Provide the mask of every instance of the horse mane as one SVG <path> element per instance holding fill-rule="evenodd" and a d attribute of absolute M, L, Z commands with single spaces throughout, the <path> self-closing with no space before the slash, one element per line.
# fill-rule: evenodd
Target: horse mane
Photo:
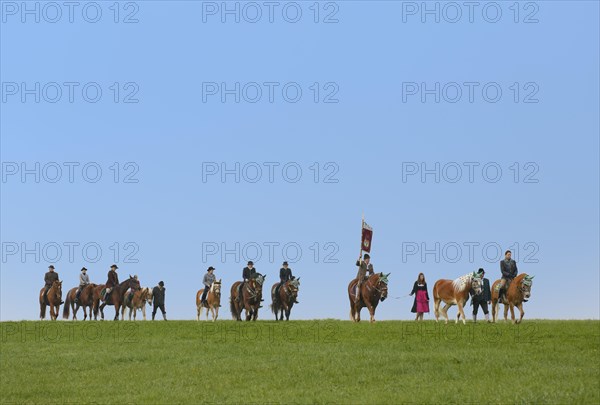
<path fill-rule="evenodd" d="M 452 282 L 452 285 L 456 293 L 459 293 L 464 292 L 467 287 L 467 284 L 471 282 L 472 277 L 472 273 L 468 273 L 464 275 L 459 277 Z"/>
<path fill-rule="evenodd" d="M 514 278 L 513 282 L 517 282 L 520 283 L 527 274 L 526 273 L 522 273 L 518 275 Z"/>

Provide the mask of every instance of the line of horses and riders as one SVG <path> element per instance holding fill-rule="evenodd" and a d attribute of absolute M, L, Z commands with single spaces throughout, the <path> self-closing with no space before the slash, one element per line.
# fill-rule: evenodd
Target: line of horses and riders
<path fill-rule="evenodd" d="M 457 323 L 461 320 L 466 323 L 464 309 L 470 297 L 473 308 L 473 321 L 477 321 L 478 308 L 481 307 L 488 322 L 497 321 L 500 303 L 504 305 L 504 319 L 508 320 L 509 309 L 513 323 L 520 323 L 524 316 L 523 303 L 530 299 L 533 276 L 524 273 L 518 274 L 517 264 L 512 258 L 512 251 L 506 251 L 504 259 L 500 261 L 501 278 L 495 281 L 491 287 L 483 269 L 468 273 L 453 280 L 445 279 L 437 280 L 433 288 L 435 318 L 437 322 L 442 314 L 448 323 L 448 309 L 455 304 L 458 308 Z M 141 310 L 145 321 L 145 305 L 153 306 L 152 321 L 159 309 L 166 321 L 164 281 L 160 281 L 153 289 L 141 287 L 137 276 L 130 275 L 124 282 L 119 282 L 116 265 L 111 265 L 105 285 L 91 283 L 85 267 L 81 269 L 79 286 L 68 290 L 64 304 L 63 318 L 68 319 L 72 310 L 75 321 L 79 308 L 83 308 L 84 320 L 93 316 L 97 320 L 99 311 L 104 320 L 104 309 L 107 305 L 116 307 L 114 320 L 125 318 L 125 312 L 129 309 L 129 320 L 136 319 L 136 311 Z M 359 323 L 361 310 L 367 307 L 371 322 L 375 322 L 375 312 L 378 304 L 388 298 L 388 278 L 390 274 L 375 273 L 369 254 L 361 254 L 356 263 L 358 269 L 357 276 L 349 282 L 347 291 L 350 303 L 350 318 Z M 267 276 L 258 272 L 251 260 L 242 270 L 242 280 L 231 285 L 229 305 L 233 320 L 242 321 L 242 311 L 246 321 L 256 320 L 263 301 L 263 285 Z M 280 280 L 272 285 L 270 309 L 277 320 L 289 319 L 292 308 L 298 301 L 300 277 L 296 278 L 287 262 L 283 262 L 279 275 Z M 210 266 L 203 277 L 203 288 L 196 293 L 197 320 L 200 320 L 202 309 L 206 310 L 206 319 L 211 312 L 213 322 L 217 319 L 221 305 L 222 282 L 214 274 L 215 268 Z M 49 307 L 51 320 L 57 320 L 62 299 L 62 283 L 52 264 L 45 276 L 45 286 L 39 291 L 40 319 L 44 319 L 47 305 Z M 429 312 L 429 294 L 424 274 L 420 273 L 409 295 L 415 296 L 411 311 L 416 314 L 415 321 L 422 321 L 424 313 Z M 520 310 L 519 319 L 515 319 L 514 307 Z M 488 305 L 492 307 L 492 317 L 490 321 Z"/>

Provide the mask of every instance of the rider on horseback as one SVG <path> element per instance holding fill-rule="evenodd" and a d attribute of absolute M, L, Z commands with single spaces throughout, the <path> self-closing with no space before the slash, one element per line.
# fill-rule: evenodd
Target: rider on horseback
<path fill-rule="evenodd" d="M 211 266 L 207 269 L 207 273 L 204 275 L 203 279 L 203 283 L 205 287 L 202 296 L 201 301 L 201 305 L 202 305 L 206 304 L 206 300 L 207 294 L 212 285 L 216 280 L 216 275 L 215 277 L 214 272 L 215 268 Z"/>
<path fill-rule="evenodd" d="M 47 294 L 49 290 L 52 286 L 54 282 L 55 281 L 59 281 L 59 274 L 54 271 L 55 267 L 51 265 L 48 267 L 49 271 L 45 273 L 45 279 L 44 277 L 45 285 L 45 289 L 43 297 L 44 297 L 44 302 L 48 302 L 47 298 Z M 61 300 L 61 305 L 65 302 Z"/>
<path fill-rule="evenodd" d="M 504 302 L 506 292 L 508 289 L 512 280 L 517 276 L 518 272 L 517 266 L 515 261 L 511 257 L 512 254 L 510 250 L 505 251 L 505 259 L 500 262 L 500 266 L 502 275 L 499 285 L 498 297 L 500 302 Z"/>
<path fill-rule="evenodd" d="M 79 302 L 79 298 L 82 290 L 83 290 L 83 288 L 90 284 L 90 280 L 88 275 L 87 274 L 87 269 L 84 267 L 82 267 L 81 272 L 79 278 L 79 282 L 80 280 L 79 286 L 76 292 L 75 302 L 76 304 Z"/>
<path fill-rule="evenodd" d="M 363 259 L 359 258 L 355 265 L 359 267 L 357 275 L 357 289 L 355 297 L 355 302 L 358 303 L 360 299 L 361 295 L 361 287 L 363 282 L 367 278 L 366 274 L 373 275 L 374 273 L 373 265 L 370 262 L 370 254 L 365 253 Z"/>
<path fill-rule="evenodd" d="M 277 300 L 279 297 L 279 291 L 280 289 L 286 282 L 294 279 L 291 269 L 288 266 L 288 262 L 284 261 L 280 270 L 280 282 L 276 288 L 275 291 L 275 296 Z M 296 299 L 294 303 L 299 303 Z"/>
<path fill-rule="evenodd" d="M 108 279 L 105 285 L 105 288 L 104 301 L 106 301 L 109 295 L 113 288 L 119 285 L 118 275 L 116 271 L 118 268 L 116 264 L 112 264 L 108 273 Z"/>
<path fill-rule="evenodd" d="M 256 279 L 259 274 L 254 267 L 252 260 L 247 262 L 247 267 L 244 267 L 243 272 L 243 282 L 240 284 L 238 294 L 237 301 L 240 302 L 242 301 L 242 295 L 243 289 L 248 281 L 252 279 Z M 258 308 L 262 308 L 261 304 Z M 265 301 L 262 298 L 261 301 Z"/>

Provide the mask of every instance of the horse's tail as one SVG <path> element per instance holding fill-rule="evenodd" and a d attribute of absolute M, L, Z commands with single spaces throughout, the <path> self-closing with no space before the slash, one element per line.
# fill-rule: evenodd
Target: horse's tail
<path fill-rule="evenodd" d="M 71 303 L 71 294 L 68 292 L 66 296 L 66 297 L 63 309 L 63 319 L 69 319 Z"/>
<path fill-rule="evenodd" d="M 237 312 L 236 310 L 234 301 L 235 299 L 236 298 L 232 297 L 230 299 L 230 310 L 234 320 L 237 320 Z"/>

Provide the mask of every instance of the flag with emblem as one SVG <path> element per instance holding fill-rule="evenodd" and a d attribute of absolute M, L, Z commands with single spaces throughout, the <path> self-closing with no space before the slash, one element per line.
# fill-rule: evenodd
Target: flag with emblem
<path fill-rule="evenodd" d="M 372 241 L 373 231 L 372 227 L 367 224 L 363 218 L 362 227 L 362 238 L 361 247 L 363 251 L 370 253 L 371 245 Z"/>

